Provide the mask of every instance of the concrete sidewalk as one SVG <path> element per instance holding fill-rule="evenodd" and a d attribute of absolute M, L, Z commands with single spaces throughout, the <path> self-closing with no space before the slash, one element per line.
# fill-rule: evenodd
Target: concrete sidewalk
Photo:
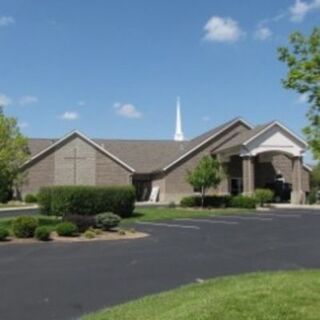
<path fill-rule="evenodd" d="M 289 209 L 306 210 L 320 210 L 320 205 L 318 204 L 310 205 L 306 204 L 302 205 L 296 205 L 288 203 L 280 203 L 278 204 L 271 204 L 270 203 L 269 208 L 278 209 Z"/>
<path fill-rule="evenodd" d="M 19 207 L 21 206 L 4 207 L 0 207 L 0 215 L 1 213 L 2 212 L 15 211 L 19 211 L 38 209 L 38 205 L 31 205 L 29 206 L 23 206 Z"/>

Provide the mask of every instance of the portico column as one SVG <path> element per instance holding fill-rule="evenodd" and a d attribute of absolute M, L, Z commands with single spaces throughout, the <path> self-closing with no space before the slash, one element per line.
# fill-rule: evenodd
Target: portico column
<path fill-rule="evenodd" d="M 244 156 L 242 159 L 242 166 L 243 186 L 243 194 L 246 195 L 250 196 L 254 193 L 255 185 L 255 180 L 254 161 L 254 157 L 250 156 Z"/>
<path fill-rule="evenodd" d="M 291 203 L 294 204 L 300 204 L 304 203 L 304 193 L 302 189 L 302 158 L 301 156 L 297 156 L 292 158 L 292 184 Z"/>

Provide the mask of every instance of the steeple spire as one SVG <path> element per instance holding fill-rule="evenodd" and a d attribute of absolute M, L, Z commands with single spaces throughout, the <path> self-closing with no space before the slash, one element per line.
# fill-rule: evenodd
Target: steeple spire
<path fill-rule="evenodd" d="M 176 129 L 174 139 L 176 141 L 182 141 L 184 140 L 184 136 L 182 130 L 181 114 L 180 105 L 180 99 L 181 98 L 177 97 L 176 112 Z"/>

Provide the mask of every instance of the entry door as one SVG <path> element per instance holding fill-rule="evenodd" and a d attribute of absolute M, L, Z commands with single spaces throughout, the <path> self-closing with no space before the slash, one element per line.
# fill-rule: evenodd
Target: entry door
<path fill-rule="evenodd" d="M 242 193 L 243 191 L 243 185 L 242 178 L 231 178 L 230 183 L 231 195 L 238 195 Z"/>

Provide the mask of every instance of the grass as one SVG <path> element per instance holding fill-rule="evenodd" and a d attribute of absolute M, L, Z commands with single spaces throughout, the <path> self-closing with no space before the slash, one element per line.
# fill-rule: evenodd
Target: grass
<path fill-rule="evenodd" d="M 148 221 L 165 220 L 169 220 L 183 218 L 189 218 L 206 217 L 227 215 L 238 214 L 248 214 L 254 210 L 229 208 L 225 209 L 210 209 L 212 210 L 204 209 L 205 210 L 197 209 L 173 208 L 161 208 L 137 208 L 133 215 L 131 217 L 125 218 L 121 221 L 121 225 L 131 224 L 140 221 Z M 53 216 L 35 215 L 32 216 L 38 218 L 39 222 L 39 226 L 48 226 L 51 231 L 55 231 L 54 230 L 57 224 L 62 221 L 58 218 Z M 12 220 L 16 217 L 0 217 L 0 226 L 7 228 L 11 235 L 12 234 L 11 229 Z M 22 212 L 21 215 L 25 215 Z"/>
<path fill-rule="evenodd" d="M 122 224 L 131 223 L 142 221 L 168 220 L 183 218 L 189 218 L 208 217 L 226 215 L 239 214 L 243 214 L 255 211 L 252 209 L 237 209 L 233 208 L 221 209 L 203 209 L 205 210 L 197 209 L 175 208 L 139 208 L 138 206 L 132 216 L 128 218 L 123 219 Z"/>
<path fill-rule="evenodd" d="M 81 320 L 200 320 L 303 320 L 314 320 L 319 319 L 320 309 L 320 271 L 296 271 L 294 272 L 260 273 L 245 275 L 220 278 L 202 283 L 183 287 L 162 294 L 154 295 L 95 313 L 84 316 Z"/>
<path fill-rule="evenodd" d="M 33 215 L 32 217 L 38 218 L 39 226 L 47 226 L 50 230 L 51 231 L 55 230 L 56 225 L 62 221 L 60 219 L 56 217 L 52 217 L 40 215 Z M 11 229 L 12 221 L 16 218 L 14 217 L 3 217 L 5 218 L 0 218 L 0 227 L 4 227 L 5 228 L 12 234 L 12 227 Z"/>

